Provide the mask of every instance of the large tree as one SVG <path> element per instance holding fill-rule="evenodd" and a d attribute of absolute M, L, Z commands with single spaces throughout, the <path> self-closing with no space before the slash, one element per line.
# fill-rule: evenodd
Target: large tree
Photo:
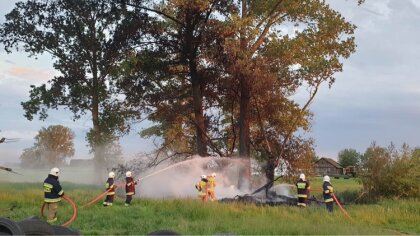
<path fill-rule="evenodd" d="M 227 14 L 230 1 L 222 0 L 207 1 L 201 0 L 163 1 L 159 4 L 152 6 L 148 10 L 161 17 L 162 32 L 154 40 L 155 46 L 153 52 L 156 61 L 146 62 L 148 68 L 153 68 L 154 70 L 139 72 L 137 78 L 126 80 L 122 82 L 127 93 L 127 99 L 132 104 L 139 104 L 138 97 L 142 94 L 149 114 L 148 119 L 156 123 L 142 133 L 146 136 L 157 135 L 164 138 L 161 150 L 172 149 L 173 153 L 196 154 L 203 156 L 209 155 L 209 147 L 213 153 L 218 152 L 208 134 L 209 126 L 209 112 L 217 95 L 212 84 L 218 76 L 217 72 L 209 58 L 209 51 L 213 49 L 218 27 L 222 24 L 220 18 Z M 145 64 L 141 58 L 146 54 L 142 53 L 138 55 L 138 64 Z"/>
<path fill-rule="evenodd" d="M 74 132 L 70 129 L 61 125 L 53 125 L 46 128 L 43 128 L 40 130 L 35 138 L 35 142 L 33 147 L 24 150 L 23 154 L 21 156 L 22 164 L 28 166 L 38 165 L 44 163 L 46 163 L 51 166 L 58 166 L 64 162 L 66 158 L 69 158 L 73 156 L 75 151 L 74 146 Z"/>
<path fill-rule="evenodd" d="M 86 114 L 91 115 L 92 127 L 87 136 L 93 152 L 96 166 L 100 167 L 104 161 L 99 147 L 113 141 L 118 135 L 126 133 L 129 127 L 126 120 L 139 115 L 123 105 L 124 97 L 120 95 L 114 80 L 124 69 L 124 62 L 129 60 L 135 49 L 141 46 L 141 38 L 145 36 L 149 20 L 148 15 L 136 9 L 127 10 L 125 5 L 117 4 L 110 0 L 99 1 L 93 0 L 63 0 L 49 1 L 29 0 L 22 2 L 18 2 L 13 10 L 6 17 L 6 22 L 0 26 L 0 42 L 4 44 L 6 51 L 22 48 L 32 56 L 46 53 L 51 55 L 54 61 L 53 66 L 60 74 L 41 86 L 31 86 L 30 97 L 29 101 L 22 103 L 27 119 L 32 120 L 34 115 L 39 114 L 41 120 L 46 118 L 48 109 L 68 108 L 74 115 L 73 119 L 77 119 Z"/>
<path fill-rule="evenodd" d="M 355 166 L 359 165 L 359 164 L 361 161 L 361 157 L 362 155 L 354 149 L 343 149 L 345 150 L 341 150 L 338 154 L 338 160 L 340 164 L 342 167 Z"/>
<path fill-rule="evenodd" d="M 347 21 L 336 11 L 323 1 L 268 0 L 263 2 L 259 1 L 237 1 L 237 11 L 232 11 L 228 23 L 232 30 L 232 36 L 225 38 L 223 52 L 228 59 L 223 62 L 228 74 L 235 81 L 233 89 L 237 91 L 237 99 L 239 106 L 239 156 L 247 158 L 251 155 L 251 141 L 259 137 L 265 141 L 260 143 L 259 149 L 267 150 L 271 154 L 265 156 L 276 162 L 274 166 L 283 158 L 286 149 L 293 137 L 294 132 L 301 128 L 308 129 L 308 109 L 322 83 L 333 84 L 334 80 L 334 74 L 342 70 L 342 60 L 350 56 L 356 50 L 353 35 L 355 26 Z M 300 106 L 293 102 L 291 96 L 297 93 L 301 87 L 306 87 L 309 92 L 308 100 Z M 274 112 L 270 116 L 258 115 L 271 103 L 278 104 L 278 112 L 274 109 L 267 109 Z M 278 152 L 269 151 L 275 145 L 279 146 Z M 275 143 L 270 145 L 269 136 L 274 137 Z M 288 116 L 287 122 L 279 122 L 282 117 Z M 278 116 L 273 120 L 264 118 Z M 286 98 L 289 102 L 281 102 Z M 252 132 L 260 128 L 260 132 Z"/>

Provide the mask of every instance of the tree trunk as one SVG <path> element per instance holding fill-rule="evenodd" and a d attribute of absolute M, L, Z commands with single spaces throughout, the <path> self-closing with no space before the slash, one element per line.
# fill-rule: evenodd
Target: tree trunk
<path fill-rule="evenodd" d="M 195 64 L 190 62 L 190 73 L 192 85 L 192 93 L 193 103 L 194 119 L 196 130 L 196 150 L 198 155 L 203 156 L 207 156 L 207 149 L 205 131 L 206 133 L 206 127 L 205 120 L 203 112 L 202 84 L 203 83 L 201 79 L 197 73 Z"/>
<path fill-rule="evenodd" d="M 250 184 L 250 149 L 249 114 L 250 92 L 250 86 L 249 81 L 246 75 L 239 73 L 240 91 L 240 103 L 239 126 L 239 157 L 244 159 L 245 161 L 242 167 L 240 167 L 239 174 L 238 188 L 243 189 L 247 183 Z M 247 41 L 245 37 L 245 33 L 246 29 L 242 28 L 240 33 L 241 37 L 240 41 L 241 47 L 244 52 L 247 50 Z M 247 0 L 242 0 L 242 19 L 246 18 L 247 14 Z"/>
<path fill-rule="evenodd" d="M 100 130 L 99 117 L 99 91 L 98 87 L 99 85 L 98 70 L 96 58 L 96 53 L 92 53 L 94 54 L 92 64 L 92 77 L 93 75 L 92 82 L 92 126 L 93 124 L 92 133 L 92 138 L 91 142 L 94 158 L 93 157 L 94 165 L 94 173 L 97 174 L 93 177 L 99 181 L 102 181 L 101 173 L 103 173 L 103 156 L 100 150 L 102 149 L 100 146 L 101 134 Z"/>
<path fill-rule="evenodd" d="M 275 158 L 270 157 L 267 161 L 267 163 L 265 167 L 265 172 L 266 180 L 268 185 L 267 185 L 265 189 L 266 195 L 267 197 L 268 193 L 268 190 L 272 187 L 274 183 L 273 183 L 275 175 Z M 271 184 L 268 184 L 269 182 Z"/>
<path fill-rule="evenodd" d="M 194 123 L 196 130 L 196 153 L 201 156 L 207 156 L 206 133 L 206 127 L 205 120 L 203 112 L 203 90 L 205 86 L 204 81 L 199 74 L 197 70 L 197 50 L 194 34 L 195 26 L 193 23 L 192 12 L 188 12 L 186 15 L 186 26 L 184 37 L 184 43 L 185 41 L 183 52 L 185 58 L 189 68 L 189 75 L 191 80 L 192 88 L 193 109 L 194 117 Z"/>
<path fill-rule="evenodd" d="M 250 158 L 250 132 L 249 115 L 250 93 L 250 86 L 248 80 L 245 76 L 242 76 L 240 80 L 240 104 L 239 127 L 240 128 L 239 135 L 239 156 L 243 158 Z"/>

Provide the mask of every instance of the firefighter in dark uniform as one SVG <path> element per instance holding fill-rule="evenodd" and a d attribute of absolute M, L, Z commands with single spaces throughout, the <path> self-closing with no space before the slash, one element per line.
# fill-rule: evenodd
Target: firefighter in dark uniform
<path fill-rule="evenodd" d="M 302 174 L 300 174 L 299 179 L 296 184 L 298 197 L 298 201 L 297 205 L 299 206 L 306 207 L 306 202 L 309 194 L 310 186 L 309 181 L 307 181 L 305 176 L 302 172 Z"/>
<path fill-rule="evenodd" d="M 107 194 L 104 203 L 103 201 L 103 206 L 112 206 L 113 204 L 115 194 L 115 190 L 116 186 L 115 187 L 114 180 L 115 174 L 114 172 L 110 172 L 105 186 L 106 186 L 106 188 Z"/>
<path fill-rule="evenodd" d="M 47 214 L 47 222 L 50 223 L 57 221 L 57 216 L 58 204 L 61 200 L 61 198 L 64 194 L 64 192 L 59 182 L 58 177 L 60 171 L 59 168 L 55 167 L 51 169 L 50 173 L 46 179 L 45 179 L 43 184 L 44 192 L 44 201 L 46 205 L 48 213 Z"/>
<path fill-rule="evenodd" d="M 333 210 L 333 204 L 334 200 L 332 195 L 333 193 L 333 187 L 330 182 L 330 177 L 326 175 L 323 179 L 323 193 L 324 201 L 326 205 L 326 208 L 328 212 L 332 212 Z"/>
<path fill-rule="evenodd" d="M 126 192 L 126 197 L 125 206 L 130 206 L 133 196 L 134 194 L 135 196 L 135 184 L 136 186 L 137 182 L 133 180 L 132 173 L 131 171 L 127 171 L 126 174 L 126 184 L 125 188 Z"/>

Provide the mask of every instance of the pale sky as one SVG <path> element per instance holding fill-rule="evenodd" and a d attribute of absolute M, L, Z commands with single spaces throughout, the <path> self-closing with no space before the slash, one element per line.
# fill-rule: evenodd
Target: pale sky
<path fill-rule="evenodd" d="M 314 117 L 313 127 L 308 136 L 315 138 L 317 155 L 336 158 L 339 151 L 349 147 L 363 153 L 373 140 L 385 147 L 392 141 L 398 146 L 405 142 L 413 147 L 420 146 L 420 76 L 415 72 L 420 66 L 420 0 L 366 0 L 366 3 L 359 7 L 355 4 L 356 0 L 328 0 L 332 7 L 341 12 L 344 17 L 359 27 L 356 31 L 357 52 L 344 62 L 344 71 L 336 75 L 337 79 L 330 90 L 327 86 L 322 88 L 311 106 Z M 71 121 L 71 114 L 63 110 L 49 112 L 49 118 L 43 123 L 36 118 L 31 122 L 24 118 L 20 102 L 28 100 L 28 91 L 31 84 L 39 85 L 51 79 L 55 73 L 52 67 L 52 59 L 48 56 L 42 56 L 37 59 L 29 58 L 25 52 L 6 53 L 0 48 L 0 137 L 13 138 L 20 138 L 20 142 L 0 144 L 0 164 L 11 162 L 18 162 L 23 149 L 32 146 L 37 131 L 43 127 L 56 124 L 64 125 L 76 132 L 76 158 L 90 158 L 86 145 L 85 136 L 91 125 L 90 117 L 87 116 L 76 122 Z M 140 139 L 135 133 L 141 129 L 137 127 L 130 136 L 124 137 L 121 141 L 125 156 L 131 157 L 136 153 L 151 150 L 152 141 Z M 4 15 L 14 7 L 14 0 L 1 0 L 0 5 L 0 23 L 4 23 Z"/>

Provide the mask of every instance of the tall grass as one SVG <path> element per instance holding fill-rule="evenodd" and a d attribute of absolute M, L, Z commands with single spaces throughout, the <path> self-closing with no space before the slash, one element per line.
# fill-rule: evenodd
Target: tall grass
<path fill-rule="evenodd" d="M 204 204 L 196 199 L 134 199 L 132 207 L 123 207 L 124 199 L 117 198 L 113 207 L 101 207 L 101 201 L 89 207 L 78 210 L 78 216 L 70 227 L 78 230 L 84 235 L 107 235 L 111 234 L 120 235 L 146 234 L 153 231 L 161 229 L 172 230 L 182 234 L 211 235 L 221 233 L 265 235 L 280 234 L 345 234 L 349 235 L 360 234 L 392 234 L 392 229 L 412 234 L 420 234 L 420 205 L 418 200 L 402 201 L 384 201 L 374 205 L 356 205 L 346 206 L 348 211 L 354 220 L 350 221 L 336 208 L 334 213 L 328 214 L 323 207 L 314 207 L 303 209 L 296 207 L 285 206 L 271 207 L 261 207 L 253 205 L 238 204 L 212 203 Z M 0 183 L 0 214 L 17 221 L 33 215 L 40 216 L 40 211 L 43 195 L 40 184 L 26 183 Z M 63 187 L 67 195 L 79 206 L 89 201 L 99 194 L 104 190 L 93 186 L 76 185 L 64 182 Z M 59 206 L 59 224 L 66 222 L 72 216 L 72 209 L 64 200 Z M 12 205 L 17 205 L 12 211 L 5 210 Z"/>

